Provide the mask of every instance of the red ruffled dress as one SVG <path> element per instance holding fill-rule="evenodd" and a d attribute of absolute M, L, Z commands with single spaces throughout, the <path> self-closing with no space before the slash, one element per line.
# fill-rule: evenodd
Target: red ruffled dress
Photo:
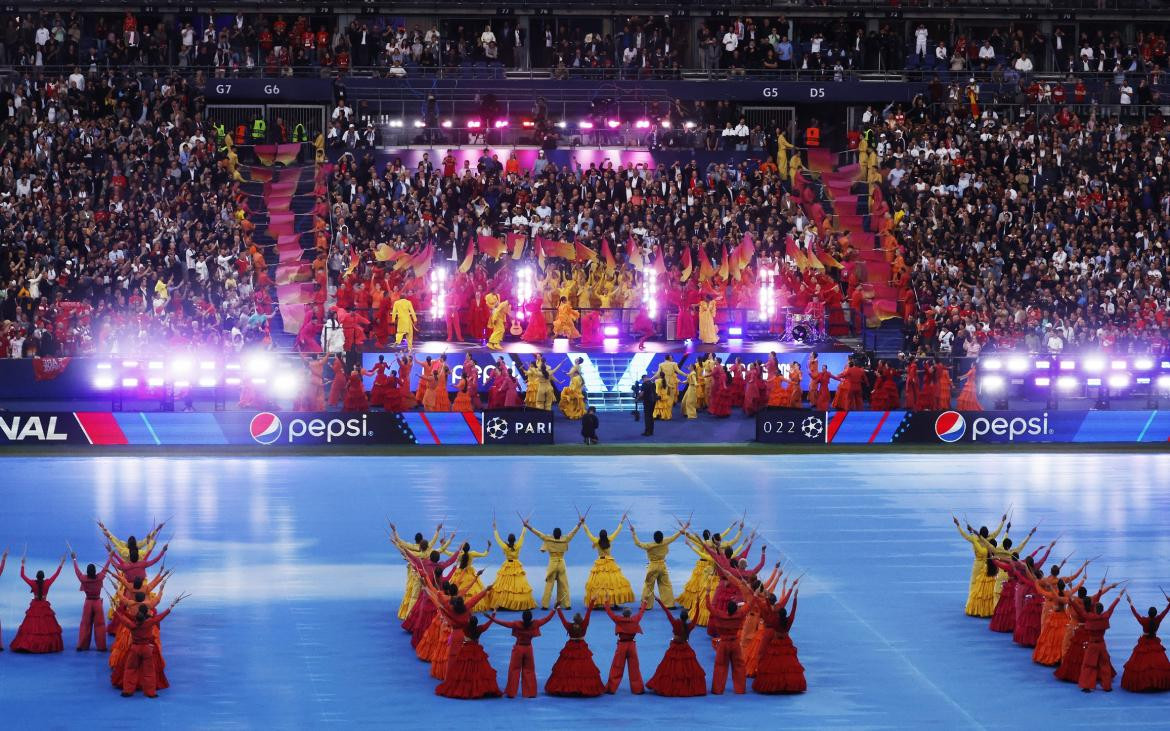
<path fill-rule="evenodd" d="M 599 346 L 603 344 L 603 333 L 600 315 L 596 310 L 590 310 L 582 315 L 580 326 L 581 335 L 580 344 L 583 347 L 594 346 Z"/>
<path fill-rule="evenodd" d="M 475 699 L 501 696 L 495 669 L 491 667 L 487 654 L 477 640 L 490 627 L 490 622 L 481 627 L 471 623 L 464 631 L 462 644 L 454 658 L 448 664 L 444 680 L 435 688 L 435 693 L 444 697 L 460 699 Z"/>
<path fill-rule="evenodd" d="M 1015 626 L 1015 602 L 1016 588 L 1019 582 L 1015 574 L 1001 565 L 1000 569 L 1008 572 L 1009 577 L 1004 583 L 989 626 L 990 630 L 994 632 L 1009 633 L 1014 632 Z"/>
<path fill-rule="evenodd" d="M 543 313 L 541 309 L 541 303 L 539 299 L 535 299 L 526 309 L 526 315 L 528 319 L 527 325 L 521 337 L 524 342 L 535 344 L 541 344 L 547 342 L 549 337 L 547 324 Z"/>
<path fill-rule="evenodd" d="M 1013 640 L 1018 644 L 1025 647 L 1035 647 L 1041 632 L 1041 621 L 1044 605 L 1044 597 L 1030 587 L 1026 591 L 1023 607 L 1017 619 L 1015 629 L 1013 633 Z"/>
<path fill-rule="evenodd" d="M 1121 681 L 1122 689 L 1133 692 L 1150 692 L 1170 690 L 1170 661 L 1167 657 L 1166 651 L 1156 633 L 1170 606 L 1160 614 L 1153 618 L 1140 615 L 1134 610 L 1134 615 L 1142 625 L 1144 632 L 1124 666 Z"/>
<path fill-rule="evenodd" d="M 375 364 L 371 370 L 375 373 L 375 379 L 370 392 L 369 399 L 369 407 L 385 407 L 390 389 L 390 384 L 387 372 L 390 366 L 382 360 Z"/>
<path fill-rule="evenodd" d="M 1064 649 L 1061 662 L 1054 672 L 1054 677 L 1065 682 L 1078 683 L 1084 655 L 1085 644 L 1088 639 L 1088 633 L 1084 628 L 1083 623 L 1077 619 L 1068 620 L 1075 623 L 1068 644 Z"/>
<path fill-rule="evenodd" d="M 732 396 L 725 370 L 721 367 L 716 367 L 713 374 L 711 393 L 709 399 L 708 410 L 711 415 L 719 417 L 729 417 L 731 412 Z"/>
<path fill-rule="evenodd" d="M 597 697 L 603 694 L 606 689 L 589 647 L 585 640 L 591 609 L 590 607 L 580 625 L 568 622 L 558 609 L 558 614 L 570 638 L 565 644 L 552 668 L 545 685 L 545 692 L 553 696 Z"/>
<path fill-rule="evenodd" d="M 687 639 L 697 623 L 695 619 L 686 624 L 672 615 L 666 612 L 674 630 L 674 636 L 653 675 L 646 683 L 646 687 L 658 695 L 669 697 L 688 697 L 706 695 L 706 678 L 704 669 L 698 662 L 694 651 Z"/>
<path fill-rule="evenodd" d="M 676 325 L 676 339 L 681 340 L 694 340 L 698 337 L 697 325 L 692 306 L 688 304 L 684 304 L 679 307 Z"/>
<path fill-rule="evenodd" d="M 16 635 L 10 644 L 10 650 L 20 653 L 39 654 L 61 652 L 64 648 L 61 628 L 47 597 L 49 589 L 60 573 L 61 567 L 50 577 L 43 579 L 39 588 L 37 580 L 27 578 L 22 564 L 20 577 L 28 584 L 34 595 Z"/>
<path fill-rule="evenodd" d="M 803 667 L 798 660 L 797 651 L 789 636 L 789 631 L 795 618 L 796 606 L 794 602 L 792 615 L 782 619 L 776 611 L 768 611 L 764 617 L 765 627 L 763 632 L 767 633 L 757 665 L 752 684 L 753 691 L 764 694 L 792 694 L 806 692 L 807 684 Z"/>

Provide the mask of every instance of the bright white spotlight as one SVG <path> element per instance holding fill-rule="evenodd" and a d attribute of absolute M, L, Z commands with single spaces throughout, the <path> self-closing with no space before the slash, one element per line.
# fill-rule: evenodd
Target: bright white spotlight
<path fill-rule="evenodd" d="M 252 384 L 257 385 L 262 385 L 267 383 L 267 379 L 262 377 L 254 377 L 250 379 Z"/>
<path fill-rule="evenodd" d="M 1127 365 L 1126 360 L 1112 360 L 1111 363 L 1111 369 L 1117 371 L 1122 371 L 1126 369 Z"/>
<path fill-rule="evenodd" d="M 1088 378 L 1086 381 L 1086 385 L 1092 387 L 1099 387 L 1102 382 L 1100 378 Z"/>
<path fill-rule="evenodd" d="M 403 127 L 403 122 L 401 119 L 389 120 L 388 125 L 393 128 L 399 128 Z"/>
<path fill-rule="evenodd" d="M 112 367 L 110 363 L 106 362 L 96 364 L 96 369 L 101 370 L 110 370 Z"/>
<path fill-rule="evenodd" d="M 1076 388 L 1077 384 L 1077 379 L 1071 376 L 1062 376 L 1057 379 L 1057 385 L 1060 390 L 1065 391 L 1070 391 Z"/>
<path fill-rule="evenodd" d="M 156 388 L 160 387 L 164 385 L 164 379 L 160 377 L 151 377 L 147 379 L 147 384 L 149 387 Z"/>
<path fill-rule="evenodd" d="M 136 388 L 139 384 L 139 380 L 134 377 L 128 377 L 121 380 L 121 384 L 123 388 Z"/>
<path fill-rule="evenodd" d="M 1160 376 L 1157 380 L 1157 384 L 1158 388 L 1163 389 L 1170 389 L 1170 376 L 1164 376 Z"/>
<path fill-rule="evenodd" d="M 1034 364 L 1035 369 L 1040 370 L 1047 370 L 1051 368 L 1051 362 L 1048 360 L 1037 360 Z"/>
<path fill-rule="evenodd" d="M 562 120 L 555 123 L 555 126 L 560 129 L 563 129 L 567 127 L 567 122 L 563 120 Z"/>
<path fill-rule="evenodd" d="M 1051 379 L 1048 377 L 1037 377 L 1035 380 L 1035 385 L 1039 387 L 1049 387 L 1051 384 Z"/>
<path fill-rule="evenodd" d="M 1117 389 L 1123 389 L 1129 386 L 1129 376 L 1124 374 L 1113 374 L 1108 379 L 1108 384 L 1110 388 Z"/>
<path fill-rule="evenodd" d="M 148 364 L 148 369 L 153 371 L 156 370 L 160 370 L 164 367 L 162 361 L 150 361 Z"/>
<path fill-rule="evenodd" d="M 616 129 L 621 126 L 621 121 L 618 119 L 606 119 L 606 126 L 611 129 Z"/>
<path fill-rule="evenodd" d="M 123 368 L 137 368 L 139 364 L 137 360 L 125 360 L 121 363 Z"/>
<path fill-rule="evenodd" d="M 274 394 L 279 398 L 292 398 L 298 393 L 300 386 L 300 380 L 295 374 L 283 374 L 274 379 L 272 387 Z"/>
<path fill-rule="evenodd" d="M 1103 359 L 1098 357 L 1094 357 L 1085 360 L 1083 366 L 1086 371 L 1092 373 L 1098 373 L 1104 370 L 1105 364 Z"/>
<path fill-rule="evenodd" d="M 647 129 L 652 125 L 648 119 L 640 119 L 635 122 L 635 128 L 640 129 Z"/>
<path fill-rule="evenodd" d="M 989 393 L 997 393 L 1002 391 L 1005 386 L 1005 381 L 1002 376 L 994 375 L 988 375 L 983 378 L 981 382 L 983 390 Z"/>
<path fill-rule="evenodd" d="M 96 389 L 103 390 L 107 390 L 113 388 L 115 382 L 112 376 L 105 375 L 101 375 L 94 378 L 93 384 Z"/>
<path fill-rule="evenodd" d="M 1061 371 L 1067 371 L 1075 369 L 1075 361 L 1069 360 L 1061 360 L 1059 363 L 1059 367 Z"/>
<path fill-rule="evenodd" d="M 229 377 L 225 379 L 225 384 L 231 386 L 236 386 L 240 385 L 241 381 L 240 377 Z"/>
<path fill-rule="evenodd" d="M 200 369 L 204 371 L 211 371 L 215 369 L 216 365 L 215 361 L 204 360 L 200 362 Z"/>
<path fill-rule="evenodd" d="M 420 119 L 415 119 L 412 125 L 416 128 L 423 128 L 425 127 L 425 123 L 424 121 Z"/>
<path fill-rule="evenodd" d="M 453 127 L 453 120 L 447 119 L 442 121 L 440 126 L 446 129 L 449 129 Z"/>
<path fill-rule="evenodd" d="M 272 358 L 266 353 L 260 352 L 253 354 L 247 358 L 246 363 L 247 368 L 250 373 L 255 376 L 264 376 L 272 369 Z"/>
<path fill-rule="evenodd" d="M 1153 360 L 1149 358 L 1137 358 L 1134 363 L 1134 369 L 1145 371 L 1151 370 L 1154 366 Z"/>
<path fill-rule="evenodd" d="M 994 371 L 1001 370 L 1003 366 L 1002 361 L 997 358 L 987 358 L 981 363 L 984 370 Z"/>
<path fill-rule="evenodd" d="M 1009 360 L 1007 366 L 1009 371 L 1013 373 L 1022 373 L 1027 370 L 1028 364 L 1027 360 L 1022 357 L 1014 357 Z"/>
<path fill-rule="evenodd" d="M 593 129 L 594 125 L 591 121 L 583 120 L 578 123 L 579 129 L 586 130 Z"/>
<path fill-rule="evenodd" d="M 1152 381 L 1152 379 L 1148 377 L 1137 377 L 1134 382 L 1139 385 L 1149 385 Z"/>
<path fill-rule="evenodd" d="M 190 373 L 193 367 L 193 364 L 191 360 L 186 358 L 179 358 L 171 362 L 171 370 L 173 375 L 178 376 L 182 376 Z"/>
<path fill-rule="evenodd" d="M 216 386 L 218 380 L 213 376 L 205 376 L 198 379 L 198 386 L 205 388 L 210 388 Z"/>

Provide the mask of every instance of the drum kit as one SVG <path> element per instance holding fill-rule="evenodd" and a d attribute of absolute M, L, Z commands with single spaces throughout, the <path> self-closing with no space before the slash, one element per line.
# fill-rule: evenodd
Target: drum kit
<path fill-rule="evenodd" d="M 812 315 L 787 312 L 785 320 L 785 330 L 779 342 L 806 344 L 813 344 L 827 341 L 828 337 L 822 322 Z"/>

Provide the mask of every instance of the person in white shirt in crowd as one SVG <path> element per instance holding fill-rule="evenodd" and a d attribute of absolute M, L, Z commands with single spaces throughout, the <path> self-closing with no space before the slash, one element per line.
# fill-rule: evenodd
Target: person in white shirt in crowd
<path fill-rule="evenodd" d="M 991 45 L 990 40 L 984 40 L 978 51 L 978 57 L 983 69 L 987 70 L 995 65 L 996 53 L 994 47 Z"/>
<path fill-rule="evenodd" d="M 924 59 L 927 53 L 927 44 L 929 36 L 929 32 L 924 24 L 920 23 L 914 31 L 915 39 L 915 54 Z"/>

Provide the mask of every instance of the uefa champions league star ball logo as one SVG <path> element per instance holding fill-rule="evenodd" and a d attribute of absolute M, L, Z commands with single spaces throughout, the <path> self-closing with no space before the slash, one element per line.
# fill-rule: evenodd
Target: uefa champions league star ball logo
<path fill-rule="evenodd" d="M 508 435 L 509 431 L 508 425 L 505 419 L 498 417 L 494 417 L 485 425 L 485 433 L 493 440 L 501 440 Z"/>
<path fill-rule="evenodd" d="M 249 427 L 250 435 L 258 444 L 271 445 L 279 439 L 283 430 L 282 423 L 278 416 L 270 412 L 263 412 L 256 415 L 251 419 Z"/>
<path fill-rule="evenodd" d="M 809 416 L 802 422 L 801 431 L 806 438 L 813 439 L 820 437 L 823 433 L 824 429 L 823 419 L 815 416 Z"/>
<path fill-rule="evenodd" d="M 967 427 L 966 420 L 961 413 L 954 411 L 945 411 L 936 418 L 934 427 L 936 435 L 942 442 L 953 443 L 962 439 L 966 433 Z"/>

